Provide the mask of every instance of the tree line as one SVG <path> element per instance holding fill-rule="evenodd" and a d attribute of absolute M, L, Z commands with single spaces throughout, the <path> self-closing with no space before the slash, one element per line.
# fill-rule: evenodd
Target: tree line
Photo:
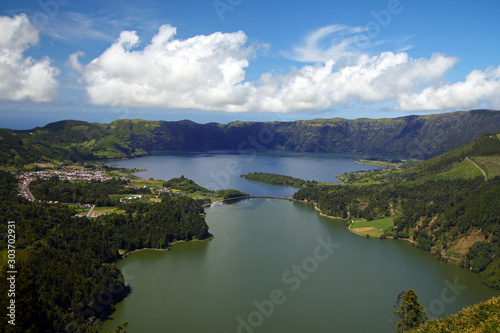
<path fill-rule="evenodd" d="M 118 199 L 112 200 L 110 196 L 116 194 L 151 194 L 150 188 L 125 188 L 125 186 L 131 184 L 129 180 L 115 178 L 105 181 L 93 180 L 89 182 L 85 181 L 78 181 L 60 180 L 58 176 L 54 176 L 46 180 L 37 180 L 30 183 L 30 191 L 37 200 L 54 201 L 69 203 L 95 204 L 98 206 L 111 206 L 118 203 Z"/>
<path fill-rule="evenodd" d="M 93 219 L 73 217 L 75 210 L 63 205 L 50 205 L 42 203 L 30 203 L 17 196 L 16 189 L 17 182 L 14 176 L 5 172 L 0 172 L 0 216 L 6 221 L 16 221 L 16 268 L 18 272 L 16 280 L 17 319 L 16 326 L 8 327 L 13 332 L 97 332 L 101 322 L 114 310 L 114 305 L 130 292 L 121 273 L 114 264 L 120 258 L 119 249 L 132 250 L 149 247 L 166 249 L 174 240 L 204 239 L 210 236 L 201 205 L 186 196 L 164 196 L 161 203 L 132 203 L 122 207 L 127 213 L 108 215 Z M 5 296 L 9 287 L 6 278 L 7 266 L 5 253 L 7 248 L 7 222 L 0 225 L 0 249 L 2 256 L 0 275 L 0 293 Z M 0 331 L 7 331 L 7 322 L 3 319 L 0 323 Z M 1 297 L 0 306 L 4 309 L 8 306 L 6 297 Z M 92 182 L 91 187 L 101 185 Z"/>
<path fill-rule="evenodd" d="M 318 181 L 312 180 L 314 181 L 304 180 L 299 178 L 295 178 L 290 176 L 276 174 L 270 173 L 256 172 L 252 172 L 247 174 L 241 175 L 241 177 L 246 179 L 264 182 L 269 184 L 276 185 L 281 185 L 299 187 L 312 187 L 316 185 Z"/>
<path fill-rule="evenodd" d="M 484 283 L 493 288 L 500 289 L 500 209 L 500 176 L 486 182 L 480 177 L 474 179 L 464 179 L 432 181 L 360 186 L 319 186 L 312 188 L 304 188 L 295 193 L 294 199 L 312 201 L 327 215 L 343 217 L 360 218 L 371 220 L 391 216 L 395 216 L 393 229 L 388 231 L 384 237 L 411 238 L 420 249 L 433 252 L 439 257 L 442 250 L 450 250 L 454 241 L 468 236 L 472 233 L 483 233 L 485 240 L 477 242 L 470 248 L 463 261 L 463 265 L 482 275 Z"/>

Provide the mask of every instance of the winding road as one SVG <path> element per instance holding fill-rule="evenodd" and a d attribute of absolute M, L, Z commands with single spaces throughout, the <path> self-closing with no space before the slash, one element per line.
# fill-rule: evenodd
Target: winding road
<path fill-rule="evenodd" d="M 466 158 L 467 160 L 475 165 L 483 174 L 485 178 L 485 181 L 488 181 L 488 179 L 485 171 L 480 167 L 473 161 L 471 160 L 467 157 Z"/>

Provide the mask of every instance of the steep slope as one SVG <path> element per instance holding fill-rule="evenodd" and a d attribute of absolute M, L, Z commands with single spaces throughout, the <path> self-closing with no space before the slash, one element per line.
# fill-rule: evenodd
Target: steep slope
<path fill-rule="evenodd" d="M 436 333 L 455 332 L 468 333 L 491 332 L 500 332 L 500 297 L 496 297 L 484 302 L 465 308 L 458 313 L 453 315 L 426 322 L 417 328 L 411 329 L 407 332 L 414 333 Z"/>
<path fill-rule="evenodd" d="M 227 125 L 214 123 L 199 124 L 186 120 L 177 122 L 134 120 L 118 120 L 108 124 L 89 123 L 81 121 L 61 121 L 27 131 L 9 131 L 22 139 L 25 146 L 46 145 L 65 151 L 68 157 L 75 160 L 85 160 L 142 156 L 149 152 L 165 150 L 185 150 L 230 149 L 248 152 L 267 149 L 274 150 L 344 153 L 378 155 L 425 159 L 434 157 L 469 143 L 484 134 L 500 130 L 500 112 L 483 110 L 469 111 L 423 116 L 409 116 L 392 119 L 364 119 L 348 120 L 339 118 L 289 122 L 233 122 Z"/>
<path fill-rule="evenodd" d="M 484 283 L 494 288 L 500 289 L 500 209 L 500 176 L 486 179 L 482 172 L 476 172 L 474 177 L 456 172 L 466 163 L 477 169 L 467 158 L 495 162 L 500 158 L 500 135 L 488 134 L 470 144 L 406 169 L 390 171 L 381 174 L 367 173 L 354 177 L 356 181 L 332 186 L 319 186 L 299 190 L 294 196 L 295 199 L 315 202 L 320 210 L 327 215 L 345 217 L 349 222 L 353 219 L 370 221 L 388 219 L 393 219 L 394 228 L 386 230 L 384 237 L 390 237 L 407 239 L 421 249 L 431 252 L 441 259 L 461 265 L 481 275 Z"/>
<path fill-rule="evenodd" d="M 500 136 L 496 134 L 486 134 L 471 143 L 430 159 L 419 165 L 409 169 L 405 173 L 405 177 L 408 179 L 415 179 L 419 178 L 428 179 L 428 178 L 435 179 L 435 176 L 452 170 L 460 163 L 470 163 L 478 157 L 500 155 Z M 481 176 L 480 171 L 477 175 Z"/>

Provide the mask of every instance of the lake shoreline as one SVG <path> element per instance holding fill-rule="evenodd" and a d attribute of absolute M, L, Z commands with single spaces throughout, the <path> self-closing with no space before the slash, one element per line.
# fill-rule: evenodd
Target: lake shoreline
<path fill-rule="evenodd" d="M 211 241 L 216 237 L 212 234 L 209 234 L 209 237 L 202 239 L 194 239 L 186 241 L 187 240 L 178 240 L 171 243 L 170 242 L 168 247 L 163 249 L 161 248 L 143 248 L 125 252 L 125 253 L 119 255 L 119 258 L 115 261 L 118 262 L 133 254 L 138 252 L 149 251 L 167 252 L 171 251 L 173 246 L 183 243 L 200 242 L 207 242 Z"/>
<path fill-rule="evenodd" d="M 313 208 L 317 211 L 318 215 L 332 219 L 341 220 L 345 221 L 346 225 L 345 229 L 353 234 L 354 234 L 361 237 L 366 237 L 366 235 L 363 235 L 357 232 L 353 229 L 351 227 L 354 222 L 352 219 L 351 222 L 347 227 L 348 220 L 347 218 L 337 217 L 328 215 L 322 212 L 322 210 L 316 205 L 318 204 L 314 202 L 310 202 L 306 200 L 300 200 L 292 199 L 297 202 L 308 203 L 312 204 Z M 388 237 L 384 239 L 400 240 L 408 242 L 414 245 L 415 241 L 408 238 L 400 238 Z M 384 238 L 380 238 L 378 239 L 382 239 Z"/>

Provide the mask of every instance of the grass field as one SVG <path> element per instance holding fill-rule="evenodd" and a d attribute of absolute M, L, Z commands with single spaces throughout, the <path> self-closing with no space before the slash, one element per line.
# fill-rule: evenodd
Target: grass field
<path fill-rule="evenodd" d="M 390 162 L 389 161 L 373 160 L 359 159 L 361 160 L 356 161 L 356 163 L 364 165 L 371 165 L 384 167 L 388 168 L 389 167 L 400 167 L 402 163 Z"/>
<path fill-rule="evenodd" d="M 365 222 L 354 222 L 351 226 L 351 230 L 360 235 L 365 236 L 367 235 L 371 237 L 379 237 L 383 234 L 384 230 L 394 226 L 394 217 L 388 217 L 381 219 L 373 220 Z"/>
<path fill-rule="evenodd" d="M 500 155 L 493 155 L 491 156 L 478 156 L 471 158 L 486 172 L 488 179 L 494 178 L 496 176 L 500 176 Z"/>
<path fill-rule="evenodd" d="M 72 203 L 67 203 L 66 205 L 70 207 L 76 208 L 75 209 L 77 213 L 84 213 L 88 212 L 89 208 L 85 208 L 81 207 L 76 204 Z"/>
<path fill-rule="evenodd" d="M 138 179 L 133 179 L 130 184 L 140 187 L 146 186 L 151 187 L 155 187 L 159 188 L 163 187 L 163 185 L 164 181 L 158 180 L 145 179 L 141 178 L 136 178 Z"/>
<path fill-rule="evenodd" d="M 422 178 L 421 181 L 426 180 L 444 180 L 461 179 L 465 178 L 468 179 L 478 177 L 484 177 L 482 173 L 474 164 L 467 160 L 463 160 L 463 161 L 456 164 L 451 170 L 433 175 L 428 177 Z"/>
<path fill-rule="evenodd" d="M 95 207 L 93 211 L 93 212 L 100 213 L 105 213 L 107 214 L 112 213 L 121 214 L 126 213 L 124 212 L 126 211 L 117 209 L 117 207 Z"/>

